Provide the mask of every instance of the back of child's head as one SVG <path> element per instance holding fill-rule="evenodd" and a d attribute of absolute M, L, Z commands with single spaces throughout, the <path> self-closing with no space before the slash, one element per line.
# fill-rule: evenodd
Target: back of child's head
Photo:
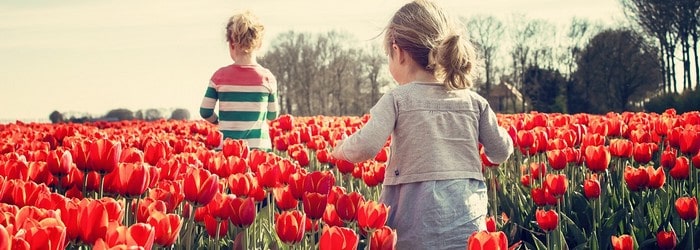
<path fill-rule="evenodd" d="M 450 90 L 470 88 L 473 84 L 472 80 L 476 59 L 476 53 L 471 43 L 462 33 L 459 24 L 447 15 L 446 11 L 432 1 L 424 0 L 416 0 L 405 5 L 395 13 L 385 30 L 385 40 L 384 44 L 386 52 L 391 56 L 391 46 L 394 44 L 406 51 L 417 64 L 433 74 L 439 79 L 443 80 L 446 88 Z"/>
<path fill-rule="evenodd" d="M 247 11 L 231 16 L 226 26 L 226 36 L 227 42 L 237 45 L 247 53 L 251 53 L 251 49 L 255 49 L 261 47 L 264 31 L 264 27 L 253 13 L 249 11 Z"/>

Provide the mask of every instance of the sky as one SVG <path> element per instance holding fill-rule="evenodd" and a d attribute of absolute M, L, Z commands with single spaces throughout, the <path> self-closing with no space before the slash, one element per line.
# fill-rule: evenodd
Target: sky
<path fill-rule="evenodd" d="M 199 119 L 198 109 L 210 77 L 215 70 L 232 62 L 227 51 L 224 30 L 227 19 L 238 11 L 249 10 L 257 14 L 267 29 L 262 54 L 270 40 L 277 34 L 292 30 L 300 32 L 324 32 L 332 30 L 348 32 L 360 41 L 373 42 L 394 12 L 407 2 L 396 0 L 296 0 L 292 1 L 278 0 L 152 0 L 146 1 L 126 0 L 4 0 L 0 4 L 0 124 L 17 120 L 30 121 L 47 121 L 50 113 L 55 110 L 64 113 L 87 113 L 97 118 L 116 108 L 126 108 L 133 111 L 152 108 L 161 109 L 183 108 L 190 110 L 192 119 Z M 453 16 L 489 15 L 504 18 L 517 14 L 563 24 L 576 17 L 607 23 L 619 22 L 624 16 L 618 0 L 494 0 L 486 1 L 438 0 Z"/>

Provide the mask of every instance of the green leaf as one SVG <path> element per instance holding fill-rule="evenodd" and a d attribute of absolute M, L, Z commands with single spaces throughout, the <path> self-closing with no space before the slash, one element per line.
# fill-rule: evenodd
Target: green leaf
<path fill-rule="evenodd" d="M 565 214 L 561 212 L 561 221 L 565 224 L 568 231 L 568 235 L 572 237 L 575 241 L 576 244 L 584 244 L 587 240 L 585 233 Z"/>
<path fill-rule="evenodd" d="M 548 250 L 546 244 L 545 244 L 538 239 L 535 235 L 531 233 L 532 234 L 532 238 L 535 243 L 536 248 L 539 250 Z"/>

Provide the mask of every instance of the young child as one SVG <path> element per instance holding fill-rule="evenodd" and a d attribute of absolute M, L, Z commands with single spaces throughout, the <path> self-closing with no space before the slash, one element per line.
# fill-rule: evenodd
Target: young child
<path fill-rule="evenodd" d="M 226 36 L 230 56 L 234 62 L 230 65 L 218 69 L 211 78 L 200 108 L 200 116 L 210 122 L 217 124 L 224 138 L 241 139 L 246 140 L 249 147 L 271 151 L 271 143 L 267 121 L 277 118 L 278 103 L 277 98 L 277 84 L 274 75 L 267 69 L 257 63 L 256 54 L 262 43 L 264 27 L 252 13 L 244 12 L 231 16 L 226 27 Z M 213 111 L 218 100 L 218 115 Z"/>
<path fill-rule="evenodd" d="M 503 163 L 513 151 L 513 144 L 505 129 L 498 127 L 496 115 L 485 99 L 469 89 L 472 85 L 472 77 L 476 61 L 475 51 L 467 38 L 461 35 L 456 24 L 443 9 L 431 1 L 417 0 L 405 5 L 395 13 L 385 30 L 385 50 L 388 56 L 389 70 L 399 86 L 385 93 L 370 111 L 371 118 L 361 129 L 337 145 L 332 154 L 336 158 L 357 163 L 374 157 L 391 135 L 390 155 L 380 200 L 390 207 L 387 225 L 397 230 L 397 249 L 465 249 L 468 236 L 477 230 L 485 230 L 485 218 L 487 211 L 487 191 L 483 176 L 478 143 L 483 143 L 484 152 L 492 163 Z"/>

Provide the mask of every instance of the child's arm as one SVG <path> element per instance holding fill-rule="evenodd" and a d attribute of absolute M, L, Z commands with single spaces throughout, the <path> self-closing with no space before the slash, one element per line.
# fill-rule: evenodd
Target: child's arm
<path fill-rule="evenodd" d="M 200 109 L 200 116 L 206 120 L 212 123 L 218 123 L 218 117 L 214 111 L 214 108 L 217 102 L 218 98 L 218 93 L 212 81 L 210 81 L 201 104 Z"/>
<path fill-rule="evenodd" d="M 332 156 L 338 159 L 345 160 L 356 163 L 375 157 L 378 152 L 384 147 L 395 126 L 396 120 L 396 108 L 393 96 L 389 93 L 384 95 L 370 111 L 370 118 L 366 124 L 359 130 L 345 140 L 332 151 Z"/>
<path fill-rule="evenodd" d="M 277 118 L 278 116 L 279 105 L 278 98 L 278 93 L 276 87 L 275 90 L 271 93 L 270 94 L 268 100 L 267 115 L 266 119 L 269 120 L 273 120 Z"/>
<path fill-rule="evenodd" d="M 495 114 L 488 104 L 487 104 L 480 116 L 479 127 L 479 140 L 483 146 L 485 155 L 491 163 L 499 164 L 506 161 L 513 152 L 513 143 L 511 138 L 506 130 L 498 125 L 497 119 Z"/>

